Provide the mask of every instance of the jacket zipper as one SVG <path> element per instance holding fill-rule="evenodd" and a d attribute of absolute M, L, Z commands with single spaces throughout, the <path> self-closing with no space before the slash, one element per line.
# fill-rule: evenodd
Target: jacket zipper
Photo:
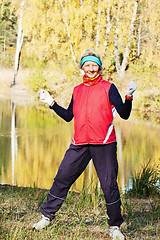
<path fill-rule="evenodd" d="M 91 86 L 87 86 L 87 91 L 86 98 L 87 96 L 86 101 L 86 140 L 87 144 L 89 144 L 88 133 L 89 128 L 88 125 L 88 101 L 89 91 L 89 87 Z"/>

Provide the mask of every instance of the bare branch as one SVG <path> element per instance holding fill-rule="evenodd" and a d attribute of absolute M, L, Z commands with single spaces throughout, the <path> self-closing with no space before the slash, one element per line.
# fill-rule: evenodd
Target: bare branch
<path fill-rule="evenodd" d="M 62 0 L 59 0 L 63 13 L 66 27 L 67 31 L 67 33 L 70 43 L 70 49 L 72 57 L 73 60 L 77 68 L 79 69 L 76 59 L 73 49 L 73 46 L 72 46 L 70 33 L 68 23 L 67 16 L 63 5 Z"/>

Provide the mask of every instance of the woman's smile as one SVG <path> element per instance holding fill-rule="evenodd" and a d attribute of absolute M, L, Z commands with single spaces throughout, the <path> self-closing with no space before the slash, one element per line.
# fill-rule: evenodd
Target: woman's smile
<path fill-rule="evenodd" d="M 84 64 L 82 69 L 83 69 L 85 74 L 87 78 L 94 78 L 98 75 L 99 71 L 99 65 L 97 63 L 90 61 L 86 61 Z"/>

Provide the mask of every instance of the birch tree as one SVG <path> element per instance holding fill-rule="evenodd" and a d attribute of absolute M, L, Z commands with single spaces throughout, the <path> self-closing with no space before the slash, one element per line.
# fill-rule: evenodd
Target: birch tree
<path fill-rule="evenodd" d="M 99 0 L 98 3 L 98 12 L 97 16 L 98 14 L 97 21 L 97 27 L 96 40 L 96 48 L 100 47 L 99 46 L 99 42 L 100 28 L 100 21 L 101 15 L 100 6 L 101 0 Z"/>
<path fill-rule="evenodd" d="M 85 26 L 86 22 L 85 24 L 85 17 L 83 15 L 82 19 L 84 28 L 84 32 L 86 40 L 89 41 L 87 32 Z M 80 6 L 82 10 L 83 8 L 83 0 L 80 0 Z M 83 32 L 83 27 L 82 30 Z"/>
<path fill-rule="evenodd" d="M 11 87 L 16 84 L 16 80 L 18 72 L 19 66 L 20 57 L 21 51 L 23 40 L 23 35 L 22 24 L 23 12 L 24 4 L 24 0 L 22 0 L 21 3 L 20 9 L 20 13 L 18 27 L 17 42 L 16 49 L 15 60 L 14 71 L 14 75 L 13 79 L 11 83 Z"/>
<path fill-rule="evenodd" d="M 158 0 L 155 0 L 154 7 L 151 0 L 141 0 L 140 5 L 138 0 L 124 1 L 126 0 L 116 0 L 112 2 L 108 0 L 99 0 L 95 1 L 89 0 L 72 0 L 68 1 L 62 0 L 55 1 L 49 0 L 25 0 L 25 6 L 23 27 L 25 30 L 25 37 L 29 39 L 28 43 L 26 40 L 23 50 L 23 55 L 31 61 L 40 61 L 46 64 L 50 62 L 54 62 L 54 65 L 61 67 L 62 64 L 70 64 L 71 68 L 78 69 L 78 60 L 82 53 L 88 48 L 95 48 L 103 57 L 103 61 L 107 70 L 110 66 L 111 62 L 115 61 L 116 69 L 118 74 L 121 79 L 124 75 L 126 67 L 129 61 L 130 55 L 133 60 L 133 54 L 137 54 L 141 53 L 140 57 L 147 58 L 148 50 L 153 58 L 158 51 L 159 37 L 159 29 L 158 24 L 159 20 L 158 15 L 158 11 L 155 6 Z M 119 58 L 119 54 L 123 55 L 122 59 Z M 141 25 L 140 22 L 140 18 L 139 14 L 141 14 Z M 149 23 L 153 28 L 149 27 Z M 68 67 L 66 67 L 66 71 L 68 71 Z"/>
<path fill-rule="evenodd" d="M 119 19 L 120 11 L 122 3 L 122 2 L 123 1 L 119 0 L 118 6 L 117 21 L 115 19 L 115 36 L 114 45 L 114 49 L 115 65 L 118 73 L 120 70 L 120 62 L 119 55 L 118 46 L 119 30 L 119 25 L 118 25 L 120 20 Z"/>
<path fill-rule="evenodd" d="M 102 57 L 105 55 L 106 49 L 108 45 L 108 40 L 110 32 L 112 25 L 110 13 L 110 9 L 108 6 L 107 11 L 107 17 L 106 15 L 107 25 L 106 30 L 104 43 L 103 46 L 103 50 Z"/>
<path fill-rule="evenodd" d="M 120 79 L 124 77 L 126 66 L 127 66 L 129 53 L 131 41 L 134 28 L 134 24 L 136 17 L 138 6 L 138 0 L 135 0 L 133 14 L 131 21 L 129 35 L 128 39 L 123 56 L 123 59 L 121 64 L 120 61 L 118 49 L 118 40 L 119 30 L 117 25 L 116 24 L 115 37 L 115 50 L 114 54 L 115 52 L 116 67 L 118 74 L 120 78 Z"/>
<path fill-rule="evenodd" d="M 140 18 L 139 28 L 138 29 L 138 33 L 137 46 L 137 57 L 140 57 L 141 51 L 141 31 L 142 19 Z"/>

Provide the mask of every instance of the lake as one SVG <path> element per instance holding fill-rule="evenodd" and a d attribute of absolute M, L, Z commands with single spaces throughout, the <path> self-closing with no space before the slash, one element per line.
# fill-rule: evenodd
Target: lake
<path fill-rule="evenodd" d="M 8 184 L 26 187 L 35 186 L 41 188 L 49 189 L 51 186 L 61 161 L 72 140 L 73 132 L 73 122 L 67 123 L 61 119 L 51 110 L 48 107 L 44 108 L 40 105 L 36 107 L 34 106 L 24 106 L 16 105 L 10 101 L 4 99 L 0 99 L 0 184 Z M 121 120 L 118 115 L 118 113 L 114 122 L 118 146 L 118 158 L 119 166 L 118 183 L 121 191 L 125 191 L 131 187 L 131 178 L 149 160 L 155 166 L 159 166 L 160 162 L 160 124 L 154 124 L 150 121 L 136 120 L 133 112 L 129 120 Z M 82 189 L 84 182 L 88 185 L 97 183 L 98 179 L 93 165 L 91 161 L 85 171 L 73 185 L 73 190 L 78 191 Z"/>

